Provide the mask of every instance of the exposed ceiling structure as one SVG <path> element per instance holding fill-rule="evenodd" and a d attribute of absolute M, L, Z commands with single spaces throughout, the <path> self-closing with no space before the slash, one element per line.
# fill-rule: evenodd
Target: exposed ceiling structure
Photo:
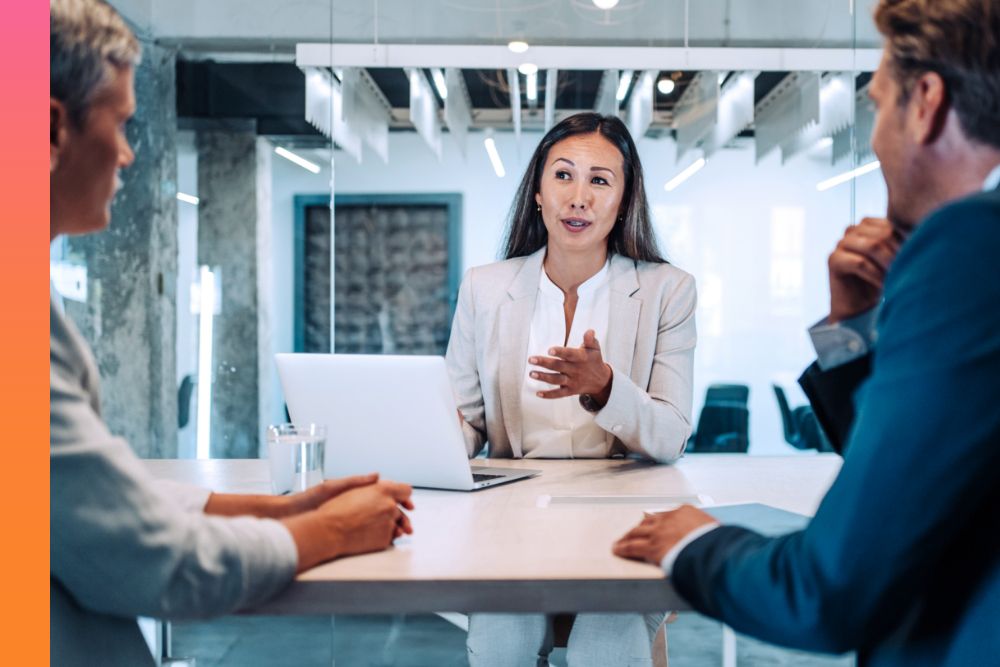
<path fill-rule="evenodd" d="M 758 153 L 779 147 L 790 156 L 823 125 L 824 138 L 843 130 L 843 108 L 820 119 L 820 106 L 830 107 L 832 79 L 861 90 L 877 60 L 879 40 L 869 16 L 872 0 L 623 0 L 613 10 L 599 10 L 591 0 L 304 0 L 277 2 L 264 0 L 172 0 L 114 0 L 148 39 L 178 50 L 178 114 L 190 128 L 252 121 L 258 132 L 300 145 L 356 143 L 359 151 L 362 133 L 420 130 L 434 151 L 434 132 L 542 130 L 561 117 L 584 110 L 617 111 L 635 131 L 656 136 L 670 133 L 685 147 L 713 151 L 738 136 L 754 137 L 758 116 L 771 119 L 769 141 L 758 143 Z M 348 99 L 327 105 L 328 123 L 307 122 L 307 73 L 322 72 L 336 91 L 346 86 Z M 464 122 L 450 117 L 443 80 L 448 71 L 469 106 Z M 381 129 L 354 113 L 354 128 L 344 127 L 344 105 L 352 106 L 358 94 L 381 119 Z M 414 99 L 422 91 L 435 118 L 417 119 Z M 527 42 L 529 50 L 515 53 L 506 46 L 512 39 Z M 663 91 L 651 87 L 662 80 Z"/>
<path fill-rule="evenodd" d="M 505 45 L 516 38 L 540 46 L 749 47 L 811 48 L 879 48 L 880 40 L 870 18 L 874 0 L 623 0 L 612 10 L 600 10 L 589 0 L 295 0 L 287 3 L 270 0 L 114 0 L 114 4 L 133 20 L 140 30 L 166 44 L 178 45 L 189 53 L 197 51 L 217 57 L 266 54 L 291 60 L 297 42 L 327 42 L 365 44 L 440 44 Z"/>

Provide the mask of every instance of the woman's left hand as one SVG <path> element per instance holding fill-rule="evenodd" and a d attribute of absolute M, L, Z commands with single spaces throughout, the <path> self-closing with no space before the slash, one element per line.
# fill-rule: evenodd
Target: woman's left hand
<path fill-rule="evenodd" d="M 547 369 L 552 372 L 531 371 L 530 377 L 556 386 L 554 389 L 537 392 L 538 397 L 551 399 L 583 394 L 589 394 L 602 406 L 606 403 L 610 394 L 613 375 L 611 367 L 603 361 L 601 349 L 593 330 L 587 330 L 584 335 L 583 343 L 579 348 L 563 347 L 554 347 L 549 350 L 550 357 L 533 356 L 528 359 L 529 363 Z"/>

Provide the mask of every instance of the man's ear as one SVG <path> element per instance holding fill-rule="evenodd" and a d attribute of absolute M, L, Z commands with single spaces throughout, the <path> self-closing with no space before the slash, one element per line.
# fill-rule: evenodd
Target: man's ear
<path fill-rule="evenodd" d="M 944 129 L 950 107 L 945 82 L 937 72 L 926 72 L 916 79 L 913 85 L 910 102 L 911 129 L 913 133 L 913 138 L 918 144 L 925 145 L 933 143 L 939 138 Z"/>
<path fill-rule="evenodd" d="M 68 127 L 69 119 L 67 110 L 64 104 L 60 101 L 54 98 L 50 97 L 50 173 L 57 168 L 60 156 L 68 140 Z"/>

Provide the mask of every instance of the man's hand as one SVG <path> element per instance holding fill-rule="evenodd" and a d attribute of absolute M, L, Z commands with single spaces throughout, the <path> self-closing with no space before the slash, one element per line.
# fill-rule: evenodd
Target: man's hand
<path fill-rule="evenodd" d="M 617 541 L 613 547 L 613 553 L 621 557 L 645 561 L 658 566 L 668 551 L 690 532 L 706 524 L 716 523 L 716 519 L 701 510 L 689 505 L 685 505 L 672 511 L 647 515 L 642 522 Z"/>
<path fill-rule="evenodd" d="M 377 551 L 387 548 L 395 538 L 413 532 L 411 524 L 403 509 L 413 510 L 410 485 L 386 481 L 380 481 L 343 492 L 329 500 L 316 509 L 284 520 L 297 546 L 299 558 L 298 571 L 303 571 L 327 560 L 343 556 Z"/>
<path fill-rule="evenodd" d="M 550 399 L 589 393 L 602 406 L 606 403 L 610 394 L 613 373 L 611 367 L 603 361 L 600 345 L 593 330 L 587 330 L 584 335 L 583 343 L 579 348 L 555 347 L 549 350 L 550 357 L 530 357 L 529 363 L 549 370 L 553 372 L 532 371 L 530 377 L 557 386 L 554 389 L 538 392 L 538 396 Z"/>
<path fill-rule="evenodd" d="M 865 218 L 858 224 L 849 227 L 828 260 L 831 299 L 829 322 L 833 323 L 854 317 L 876 306 L 882 295 L 884 278 L 901 245 L 902 238 L 887 219 L 877 218 Z"/>
<path fill-rule="evenodd" d="M 288 513 L 283 516 L 291 516 L 316 509 L 326 502 L 350 490 L 376 483 L 378 479 L 378 473 L 370 473 L 370 474 L 327 480 L 302 492 L 286 496 Z"/>
<path fill-rule="evenodd" d="M 204 513 L 221 516 L 250 516 L 279 519 L 293 516 L 316 509 L 325 502 L 349 490 L 378 482 L 378 473 L 326 481 L 303 492 L 285 496 L 278 496 L 258 494 L 228 494 L 212 493 L 204 508 Z"/>

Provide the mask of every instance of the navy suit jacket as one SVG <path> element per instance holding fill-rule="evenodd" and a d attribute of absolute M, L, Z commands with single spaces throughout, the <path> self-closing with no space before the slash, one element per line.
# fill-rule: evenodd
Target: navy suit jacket
<path fill-rule="evenodd" d="M 739 527 L 723 526 L 694 541 L 682 551 L 673 568 L 674 587 L 700 612 L 722 620 L 740 632 L 790 647 L 836 653 L 855 650 L 864 665 L 1000 665 L 1000 190 L 956 201 L 930 216 L 905 243 L 888 275 L 870 376 L 858 392 L 843 467 L 806 530 L 771 539 Z"/>
<path fill-rule="evenodd" d="M 815 416 L 834 450 L 839 454 L 844 455 L 855 417 L 854 397 L 857 389 L 870 376 L 871 368 L 872 352 L 859 358 L 824 371 L 819 366 L 817 362 L 812 363 L 799 379 L 799 383 L 809 400 Z"/>

